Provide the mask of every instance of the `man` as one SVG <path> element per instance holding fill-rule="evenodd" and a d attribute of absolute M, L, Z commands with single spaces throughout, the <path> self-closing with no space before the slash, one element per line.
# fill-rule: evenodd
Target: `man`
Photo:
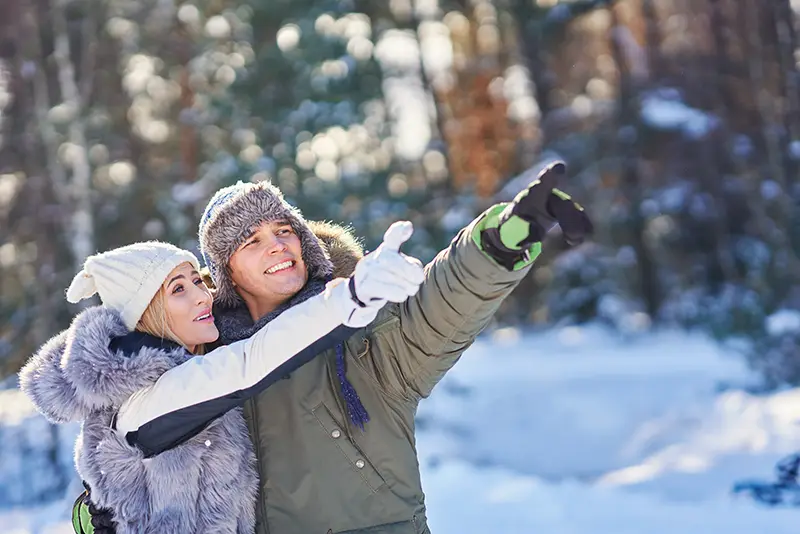
<path fill-rule="evenodd" d="M 415 446 L 414 419 L 417 407 L 491 319 L 499 306 L 526 274 L 539 253 L 544 235 L 558 221 L 569 243 L 579 243 L 593 229 L 582 208 L 554 187 L 557 177 L 566 173 L 563 163 L 548 166 L 531 185 L 507 205 L 493 206 L 469 225 L 425 268 L 425 279 L 417 294 L 403 303 L 386 305 L 372 324 L 355 334 L 334 351 L 327 351 L 245 404 L 245 415 L 256 450 L 261 491 L 257 509 L 257 534 L 361 533 L 418 534 L 429 532 Z M 217 290 L 214 306 L 222 341 L 228 343 L 247 337 L 283 311 L 318 292 L 337 266 L 340 271 L 363 253 L 341 228 L 319 236 L 337 254 L 329 254 L 296 210 L 287 205 L 274 185 L 242 183 L 220 190 L 208 204 L 200 224 L 201 249 Z"/>
<path fill-rule="evenodd" d="M 579 244 L 593 229 L 582 208 L 554 186 L 557 178 L 566 172 L 562 162 L 550 166 L 509 204 L 493 206 L 460 232 L 425 269 L 425 279 L 416 295 L 399 304 L 387 304 L 370 325 L 360 330 L 334 350 L 324 352 L 245 404 L 244 411 L 256 452 L 260 482 L 256 534 L 429 534 L 415 443 L 414 419 L 417 407 L 485 327 L 502 302 L 521 281 L 540 252 L 544 235 L 558 222 L 569 244 Z M 239 184 L 220 190 L 210 201 L 199 224 L 201 250 L 216 288 L 214 311 L 223 344 L 245 338 L 289 308 L 319 292 L 331 276 L 349 276 L 362 252 L 355 239 L 340 227 L 307 224 L 297 210 L 287 204 L 276 187 L 265 183 Z M 380 263 L 380 249 L 370 256 Z"/>

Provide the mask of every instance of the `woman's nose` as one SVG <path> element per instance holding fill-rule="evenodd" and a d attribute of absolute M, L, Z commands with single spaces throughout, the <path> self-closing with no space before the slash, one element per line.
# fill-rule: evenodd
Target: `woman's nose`
<path fill-rule="evenodd" d="M 208 290 L 205 289 L 205 287 L 197 287 L 197 292 L 198 290 L 197 301 L 198 304 L 209 304 L 212 300 L 211 295 Z"/>

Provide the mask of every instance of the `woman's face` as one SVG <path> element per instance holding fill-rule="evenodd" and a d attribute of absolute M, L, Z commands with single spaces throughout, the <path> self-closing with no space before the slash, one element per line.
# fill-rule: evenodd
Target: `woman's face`
<path fill-rule="evenodd" d="M 190 263 L 185 262 L 175 268 L 166 278 L 164 284 L 165 306 L 168 325 L 172 331 L 192 353 L 199 344 L 213 342 L 220 336 L 212 314 L 212 297 L 210 292 L 203 282 L 199 274 Z"/>

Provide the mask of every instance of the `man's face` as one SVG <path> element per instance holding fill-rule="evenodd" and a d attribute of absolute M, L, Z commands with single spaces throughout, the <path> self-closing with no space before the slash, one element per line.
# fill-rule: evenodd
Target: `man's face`
<path fill-rule="evenodd" d="M 237 291 L 248 304 L 255 304 L 257 308 L 266 313 L 293 297 L 305 284 L 308 278 L 308 271 L 302 257 L 302 249 L 300 239 L 286 219 L 262 223 L 231 257 L 229 263 L 230 274 Z"/>

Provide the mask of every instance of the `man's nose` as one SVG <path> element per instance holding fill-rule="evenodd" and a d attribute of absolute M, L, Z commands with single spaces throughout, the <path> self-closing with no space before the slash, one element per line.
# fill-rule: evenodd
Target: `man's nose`
<path fill-rule="evenodd" d="M 271 239 L 266 248 L 267 253 L 271 255 L 284 252 L 287 248 L 287 244 L 281 239 L 276 236 Z"/>

